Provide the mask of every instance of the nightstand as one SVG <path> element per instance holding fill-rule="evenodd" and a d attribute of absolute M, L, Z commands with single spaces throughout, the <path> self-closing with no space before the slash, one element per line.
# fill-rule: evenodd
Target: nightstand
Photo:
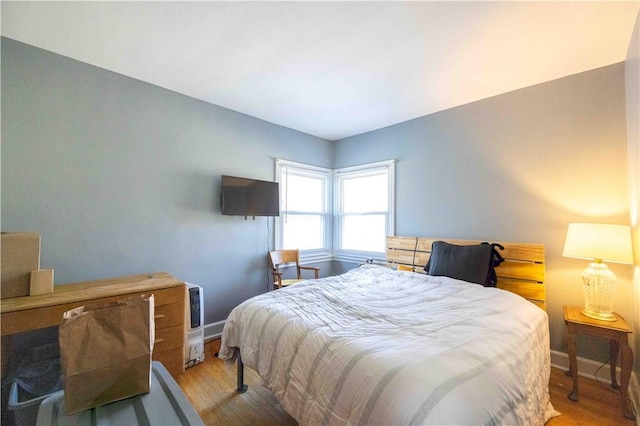
<path fill-rule="evenodd" d="M 582 307 L 564 306 L 564 316 L 568 329 L 567 341 L 570 369 L 567 374 L 573 377 L 573 388 L 567 397 L 573 401 L 578 401 L 578 377 L 575 339 L 577 334 L 581 333 L 604 338 L 609 340 L 610 348 L 611 386 L 615 389 L 619 389 L 620 393 L 622 412 L 627 419 L 635 419 L 636 415 L 632 404 L 628 396 L 628 387 L 633 361 L 633 353 L 628 343 L 628 335 L 633 332 L 621 316 L 615 314 L 617 321 L 602 321 L 590 318 L 581 313 Z M 621 369 L 620 386 L 616 380 L 616 366 L 619 352 L 621 356 Z"/>

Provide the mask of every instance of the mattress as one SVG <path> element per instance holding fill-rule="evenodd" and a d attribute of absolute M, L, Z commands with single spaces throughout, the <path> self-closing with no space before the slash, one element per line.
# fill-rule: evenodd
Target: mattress
<path fill-rule="evenodd" d="M 375 265 L 365 265 L 341 275 L 303 282 L 288 288 L 263 294 L 246 301 L 233 310 L 225 324 L 219 357 L 232 364 L 240 352 L 245 365 L 257 370 L 264 386 L 272 392 L 285 410 L 301 424 L 481 424 L 542 425 L 556 413 L 550 403 L 548 389 L 550 366 L 548 318 L 545 312 L 519 296 L 509 292 L 453 279 L 399 271 Z"/>

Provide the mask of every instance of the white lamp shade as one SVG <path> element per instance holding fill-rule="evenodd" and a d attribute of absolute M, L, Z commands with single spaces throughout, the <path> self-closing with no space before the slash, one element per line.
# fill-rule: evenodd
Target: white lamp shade
<path fill-rule="evenodd" d="M 633 258 L 631 240 L 631 231 L 629 226 L 619 225 L 584 223 L 571 223 L 569 225 L 562 255 L 566 257 L 585 259 L 597 259 L 610 262 L 619 263 L 633 263 Z"/>

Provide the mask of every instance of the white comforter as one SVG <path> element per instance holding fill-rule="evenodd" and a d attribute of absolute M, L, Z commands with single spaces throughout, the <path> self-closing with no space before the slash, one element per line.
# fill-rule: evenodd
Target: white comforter
<path fill-rule="evenodd" d="M 232 363 L 239 347 L 244 364 L 258 371 L 265 386 L 271 390 L 286 411 L 302 424 L 382 424 L 470 424 L 543 425 L 555 412 L 549 401 L 548 386 L 550 367 L 548 320 L 547 313 L 513 293 L 451 279 L 397 271 L 378 266 L 365 265 L 339 276 L 303 282 L 288 288 L 263 294 L 244 302 L 232 311 L 225 325 L 219 357 Z"/>

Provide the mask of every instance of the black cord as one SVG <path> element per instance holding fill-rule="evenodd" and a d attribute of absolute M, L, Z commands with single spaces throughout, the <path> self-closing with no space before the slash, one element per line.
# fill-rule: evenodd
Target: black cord
<path fill-rule="evenodd" d="M 616 378 L 616 382 L 618 386 L 618 389 L 615 389 L 608 385 L 602 382 L 598 376 L 598 372 L 606 365 L 611 363 L 610 362 L 611 358 L 609 357 L 601 366 L 597 368 L 594 374 L 595 379 L 600 386 L 611 392 L 615 393 L 619 393 L 620 387 L 620 383 L 618 383 L 617 379 L 617 375 L 615 369 L 613 373 Z"/>
<path fill-rule="evenodd" d="M 610 363 L 610 357 L 599 367 L 598 367 L 594 373 L 594 377 L 598 384 L 609 391 L 616 392 L 616 391 L 612 389 L 608 386 L 601 382 L 599 376 L 598 378 L 598 374 L 602 368 L 606 365 Z M 614 373 L 615 375 L 615 370 Z"/>
<path fill-rule="evenodd" d="M 268 264 L 266 270 L 267 270 L 266 275 L 266 280 L 267 284 L 266 287 L 266 291 L 269 292 L 270 290 L 270 283 L 269 279 L 270 271 L 270 267 L 268 258 L 269 254 L 268 254 L 267 258 L 267 262 Z M 268 217 L 266 218 L 267 224 L 267 241 L 266 239 L 267 247 L 267 253 L 269 253 L 270 249 L 270 240 L 269 242 L 270 236 L 270 231 L 269 222 L 270 218 Z"/>
<path fill-rule="evenodd" d="M 266 239 L 267 245 L 267 251 L 270 251 L 270 244 L 269 239 L 270 235 L 269 218 L 266 218 L 267 222 L 266 221 L 267 227 L 267 241 Z"/>
<path fill-rule="evenodd" d="M 416 260 L 416 255 L 418 244 L 419 239 L 417 236 L 416 239 L 414 247 L 412 264 L 411 266 L 413 271 L 415 272 Z"/>

